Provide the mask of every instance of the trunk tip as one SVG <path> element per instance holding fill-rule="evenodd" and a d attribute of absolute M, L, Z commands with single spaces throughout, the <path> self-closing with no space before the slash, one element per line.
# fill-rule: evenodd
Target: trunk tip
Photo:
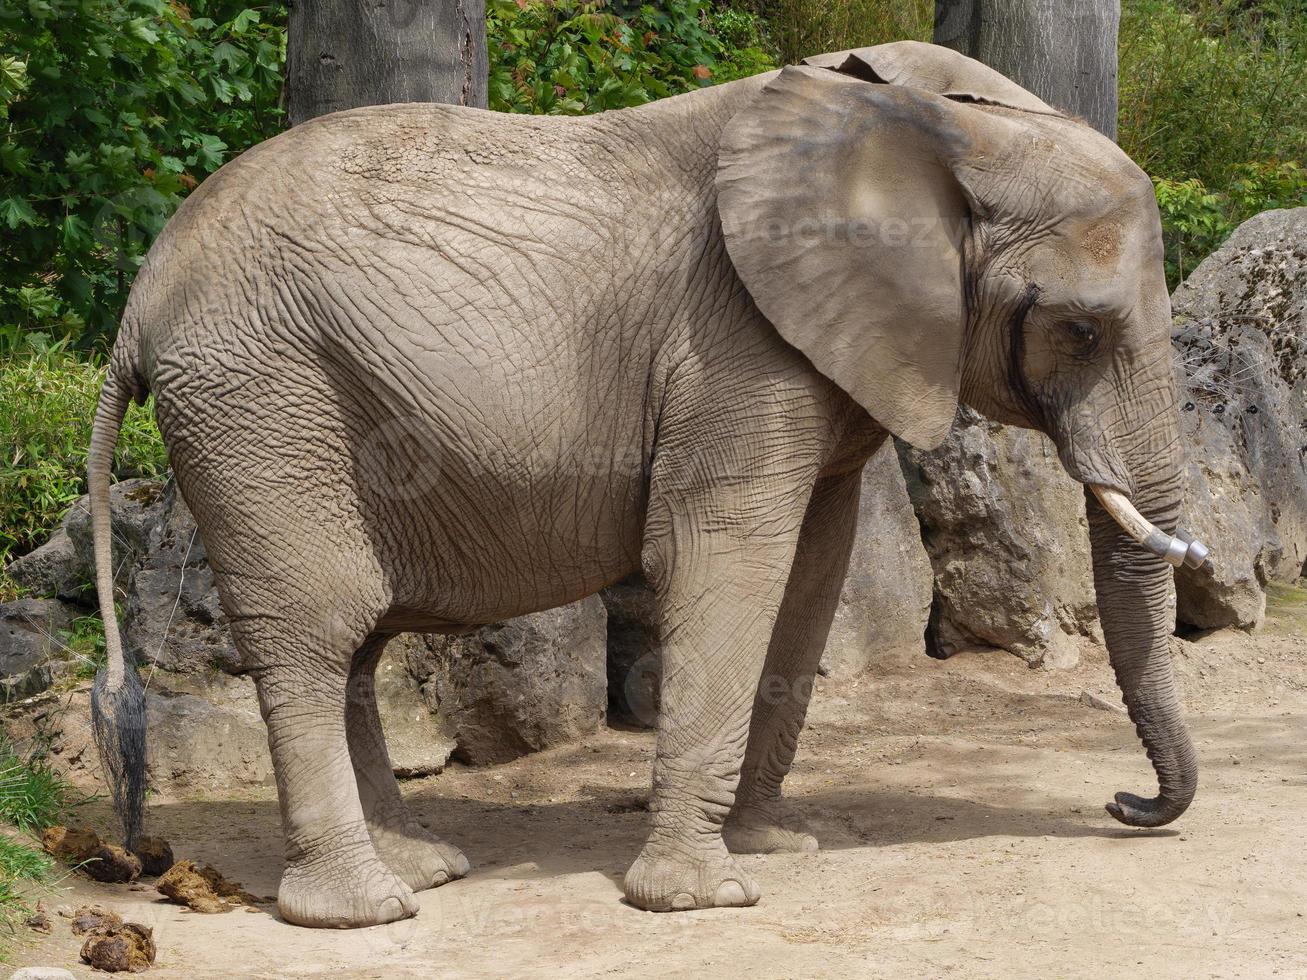
<path fill-rule="evenodd" d="M 1134 827 L 1149 828 L 1164 826 L 1179 817 L 1187 808 L 1187 802 L 1181 805 L 1161 798 L 1146 799 L 1126 792 L 1120 792 L 1115 795 L 1114 801 L 1105 805 L 1106 811 L 1121 823 Z"/>

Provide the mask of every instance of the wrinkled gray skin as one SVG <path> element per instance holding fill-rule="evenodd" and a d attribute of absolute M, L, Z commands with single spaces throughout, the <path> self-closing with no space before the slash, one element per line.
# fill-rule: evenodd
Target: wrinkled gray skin
<path fill-rule="evenodd" d="M 1181 496 L 1159 219 L 1148 180 L 1112 143 L 977 64 L 943 49 L 905 43 L 856 52 L 632 109 L 582 119 L 530 118 L 433 105 L 374 107 L 317 118 L 249 151 L 204 183 L 162 233 L 132 291 L 103 396 L 92 452 L 93 493 L 104 498 L 108 459 L 126 401 L 152 392 L 179 485 L 202 531 L 240 651 L 257 684 L 277 777 L 288 852 L 278 907 L 291 923 L 358 927 L 414 914 L 416 891 L 465 875 L 468 861 L 409 815 L 392 776 L 372 694 L 372 672 L 388 636 L 404 630 L 456 631 L 580 599 L 641 566 L 657 592 L 666 663 L 648 841 L 624 880 L 627 900 L 650 911 L 753 904 L 760 891 L 730 852 L 815 849 L 816 843 L 781 796 L 852 544 L 861 467 L 891 431 L 922 447 L 942 440 L 959 399 L 998 420 L 1046 430 L 1073 476 L 1127 492 L 1145 515 L 1170 532 Z M 1126 824 L 1152 827 L 1178 817 L 1195 792 L 1194 754 L 1180 718 L 1167 652 L 1169 567 L 1132 543 L 1087 494 L 1098 595 L 1113 666 L 1162 788 L 1156 800 L 1121 794 L 1108 809 Z M 128 685 L 112 627 L 108 695 Z M 95 525 L 105 583 L 109 537 L 102 498 Z"/>

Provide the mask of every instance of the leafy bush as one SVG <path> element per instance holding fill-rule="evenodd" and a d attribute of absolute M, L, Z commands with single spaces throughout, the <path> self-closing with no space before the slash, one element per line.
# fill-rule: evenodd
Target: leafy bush
<path fill-rule="evenodd" d="M 110 342 L 132 279 L 151 241 L 188 191 L 235 153 L 276 132 L 282 123 L 278 104 L 284 48 L 284 7 L 276 2 L 253 8 L 238 0 L 192 0 L 189 7 L 163 0 L 28 0 L 0 6 L 0 169 L 0 351 L 22 347 L 25 332 L 38 330 L 88 346 Z"/>
<path fill-rule="evenodd" d="M 756 18 L 744 10 L 726 9 L 713 16 L 704 0 L 673 0 L 631 7 L 573 0 L 487 0 L 490 71 L 489 90 L 490 108 L 502 111 L 543 114 L 578 114 L 631 106 L 768 69 L 773 65 L 762 47 Z"/>
<path fill-rule="evenodd" d="M 1279 164 L 1245 164 L 1235 170 L 1235 175 L 1224 191 L 1212 192 L 1198 179 L 1177 180 L 1153 178 L 1163 225 L 1168 283 L 1173 288 L 1185 278 L 1202 259 L 1218 248 L 1243 221 L 1264 210 L 1307 205 L 1307 172 L 1295 161 Z"/>
<path fill-rule="evenodd" d="M 85 467 L 91 427 L 104 370 L 79 360 L 60 350 L 0 361 L 0 445 L 5 453 L 0 477 L 0 561 L 13 552 L 22 553 L 39 544 L 76 498 L 85 492 Z M 166 453 L 153 419 L 152 405 L 130 407 L 120 435 L 115 473 L 119 477 L 160 475 L 167 467 Z"/>
<path fill-rule="evenodd" d="M 908 39 L 930 41 L 933 29 L 934 5 L 930 0 L 753 0 L 753 6 L 762 17 L 780 64 L 794 63 L 809 55 Z"/>

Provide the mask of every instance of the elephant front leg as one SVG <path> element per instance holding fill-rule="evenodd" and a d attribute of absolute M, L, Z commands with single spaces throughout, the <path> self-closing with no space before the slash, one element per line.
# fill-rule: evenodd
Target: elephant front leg
<path fill-rule="evenodd" d="M 700 512 L 692 505 L 678 508 L 656 498 L 651 501 L 644 553 L 645 571 L 657 594 L 663 628 L 663 675 L 651 804 L 652 828 L 647 843 L 624 879 L 627 901 L 643 910 L 662 911 L 753 905 L 761 891 L 730 855 L 721 837 L 722 824 L 731 807 L 740 772 L 758 678 L 796 544 L 805 498 L 767 501 L 760 491 L 750 504 L 765 511 L 746 524 L 736 515 Z M 737 488 L 740 499 L 749 499 L 749 490 Z"/>
<path fill-rule="evenodd" d="M 346 717 L 349 751 L 363 811 L 371 838 L 382 861 L 414 891 L 435 887 L 465 876 L 470 870 L 470 863 L 460 850 L 422 827 L 404 802 L 389 758 L 376 700 L 375 672 L 388 637 L 375 636 L 368 639 L 355 655 L 350 678 Z"/>
<path fill-rule="evenodd" d="M 725 823 L 724 840 L 733 853 L 815 852 L 819 846 L 800 815 L 782 796 L 782 783 L 791 767 L 819 663 L 839 601 L 855 533 L 861 485 L 860 472 L 818 482 L 804 519 L 795 559 L 776 622 L 755 700 L 748 743 L 735 805 Z"/>

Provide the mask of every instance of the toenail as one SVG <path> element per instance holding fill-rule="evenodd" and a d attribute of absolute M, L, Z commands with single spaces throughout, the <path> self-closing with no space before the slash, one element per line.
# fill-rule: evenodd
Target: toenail
<path fill-rule="evenodd" d="M 671 905 L 673 910 L 690 910 L 696 908 L 697 904 L 693 895 L 686 893 L 680 893 L 673 898 Z"/>
<path fill-rule="evenodd" d="M 742 884 L 734 880 L 727 880 L 720 885 L 715 896 L 715 903 L 719 906 L 741 906 L 747 904 L 747 896 Z"/>
<path fill-rule="evenodd" d="M 465 876 L 470 872 L 471 868 L 470 862 L 465 855 L 459 854 L 455 863 L 454 871 L 457 877 Z"/>
<path fill-rule="evenodd" d="M 449 874 L 444 871 L 439 871 L 434 875 L 433 886 L 434 887 L 442 885 L 448 882 L 450 878 Z"/>

